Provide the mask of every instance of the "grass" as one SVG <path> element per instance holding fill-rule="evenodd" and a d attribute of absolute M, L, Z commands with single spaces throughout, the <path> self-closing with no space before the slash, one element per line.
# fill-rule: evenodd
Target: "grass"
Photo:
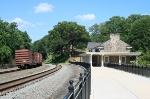
<path fill-rule="evenodd" d="M 73 52 L 73 57 L 69 57 L 68 54 L 68 53 L 62 55 L 58 54 L 52 54 L 44 61 L 47 63 L 52 63 L 56 64 L 61 63 L 69 63 L 69 61 L 79 61 L 78 57 L 79 55 L 80 54 L 86 51 L 85 49 L 75 49 L 77 50 Z"/>
<path fill-rule="evenodd" d="M 70 58 L 64 55 L 56 54 L 53 55 L 49 56 L 48 59 L 45 60 L 45 62 L 57 64 L 58 63 L 66 63 L 66 61 Z"/>

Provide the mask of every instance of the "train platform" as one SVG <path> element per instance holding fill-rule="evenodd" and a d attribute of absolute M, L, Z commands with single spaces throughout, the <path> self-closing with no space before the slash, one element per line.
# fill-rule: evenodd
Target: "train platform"
<path fill-rule="evenodd" d="M 105 67 L 92 67 L 91 70 L 92 70 L 91 73 L 91 94 L 90 99 L 150 99 L 150 78 L 148 78 L 138 75 L 126 72 L 119 70 L 114 69 Z"/>

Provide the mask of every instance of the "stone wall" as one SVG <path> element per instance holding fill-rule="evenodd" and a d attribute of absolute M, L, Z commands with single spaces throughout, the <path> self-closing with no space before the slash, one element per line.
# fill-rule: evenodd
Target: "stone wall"
<path fill-rule="evenodd" d="M 109 63 L 119 63 L 119 56 L 109 56 Z M 130 56 L 125 56 L 126 58 L 126 63 L 130 63 Z"/>
<path fill-rule="evenodd" d="M 110 34 L 110 40 L 109 40 L 104 43 L 103 42 L 104 49 L 100 51 L 103 52 L 129 52 L 131 51 L 126 49 L 127 44 L 124 42 L 120 40 L 120 35 L 118 34 Z"/>
<path fill-rule="evenodd" d="M 109 63 L 119 63 L 119 56 L 109 56 Z"/>

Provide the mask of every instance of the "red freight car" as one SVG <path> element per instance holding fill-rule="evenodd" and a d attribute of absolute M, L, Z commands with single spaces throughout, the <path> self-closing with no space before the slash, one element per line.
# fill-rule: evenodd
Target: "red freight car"
<path fill-rule="evenodd" d="M 37 66 L 41 66 L 42 64 L 42 54 L 37 52 L 34 52 L 34 62 Z"/>
<path fill-rule="evenodd" d="M 38 64 L 40 67 L 42 64 L 42 55 L 43 54 L 39 53 L 39 57 Z"/>
<path fill-rule="evenodd" d="M 38 62 L 38 52 L 34 52 L 34 62 L 37 66 Z"/>
<path fill-rule="evenodd" d="M 38 65 L 42 65 L 42 61 L 39 61 L 39 57 L 40 58 L 43 56 L 39 54 L 41 53 L 31 51 L 31 50 L 26 49 L 22 49 L 20 50 L 16 50 L 15 53 L 15 58 L 16 66 L 18 66 L 20 68 L 26 68 Z"/>
<path fill-rule="evenodd" d="M 16 66 L 18 66 L 20 68 L 27 68 L 28 66 L 32 66 L 33 64 L 33 59 L 34 59 L 33 55 L 33 51 L 31 51 L 27 49 L 22 49 L 20 50 L 16 50 L 15 53 L 15 58 Z"/>

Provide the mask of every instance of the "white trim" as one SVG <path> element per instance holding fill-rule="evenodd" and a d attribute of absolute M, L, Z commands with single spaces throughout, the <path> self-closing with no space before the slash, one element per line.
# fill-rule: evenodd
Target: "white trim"
<path fill-rule="evenodd" d="M 136 63 L 138 66 L 138 56 L 136 56 Z"/>
<path fill-rule="evenodd" d="M 123 57 L 125 58 L 125 64 L 126 62 L 126 56 L 125 56 L 121 56 L 121 63 L 123 63 L 122 60 Z"/>
<path fill-rule="evenodd" d="M 92 68 L 92 55 L 90 55 L 90 64 Z"/>
<path fill-rule="evenodd" d="M 133 56 L 137 56 L 141 55 L 142 52 L 86 52 L 79 55 L 80 56 L 86 56 L 91 54 L 94 55 L 126 55 Z"/>
<path fill-rule="evenodd" d="M 125 47 L 129 49 L 133 47 Z"/>
<path fill-rule="evenodd" d="M 104 56 L 103 58 L 104 55 L 102 53 L 101 58 L 101 66 L 104 67 L 104 58 L 103 60 Z"/>
<path fill-rule="evenodd" d="M 120 66 L 122 61 L 121 60 L 121 56 L 119 54 L 119 64 Z"/>
<path fill-rule="evenodd" d="M 101 49 L 101 48 L 105 48 L 103 47 L 97 47 Z"/>
<path fill-rule="evenodd" d="M 108 56 L 104 56 L 104 61 L 105 63 L 109 63 L 109 56 Z M 108 62 L 105 61 L 105 58 L 107 57 L 108 58 Z"/>

